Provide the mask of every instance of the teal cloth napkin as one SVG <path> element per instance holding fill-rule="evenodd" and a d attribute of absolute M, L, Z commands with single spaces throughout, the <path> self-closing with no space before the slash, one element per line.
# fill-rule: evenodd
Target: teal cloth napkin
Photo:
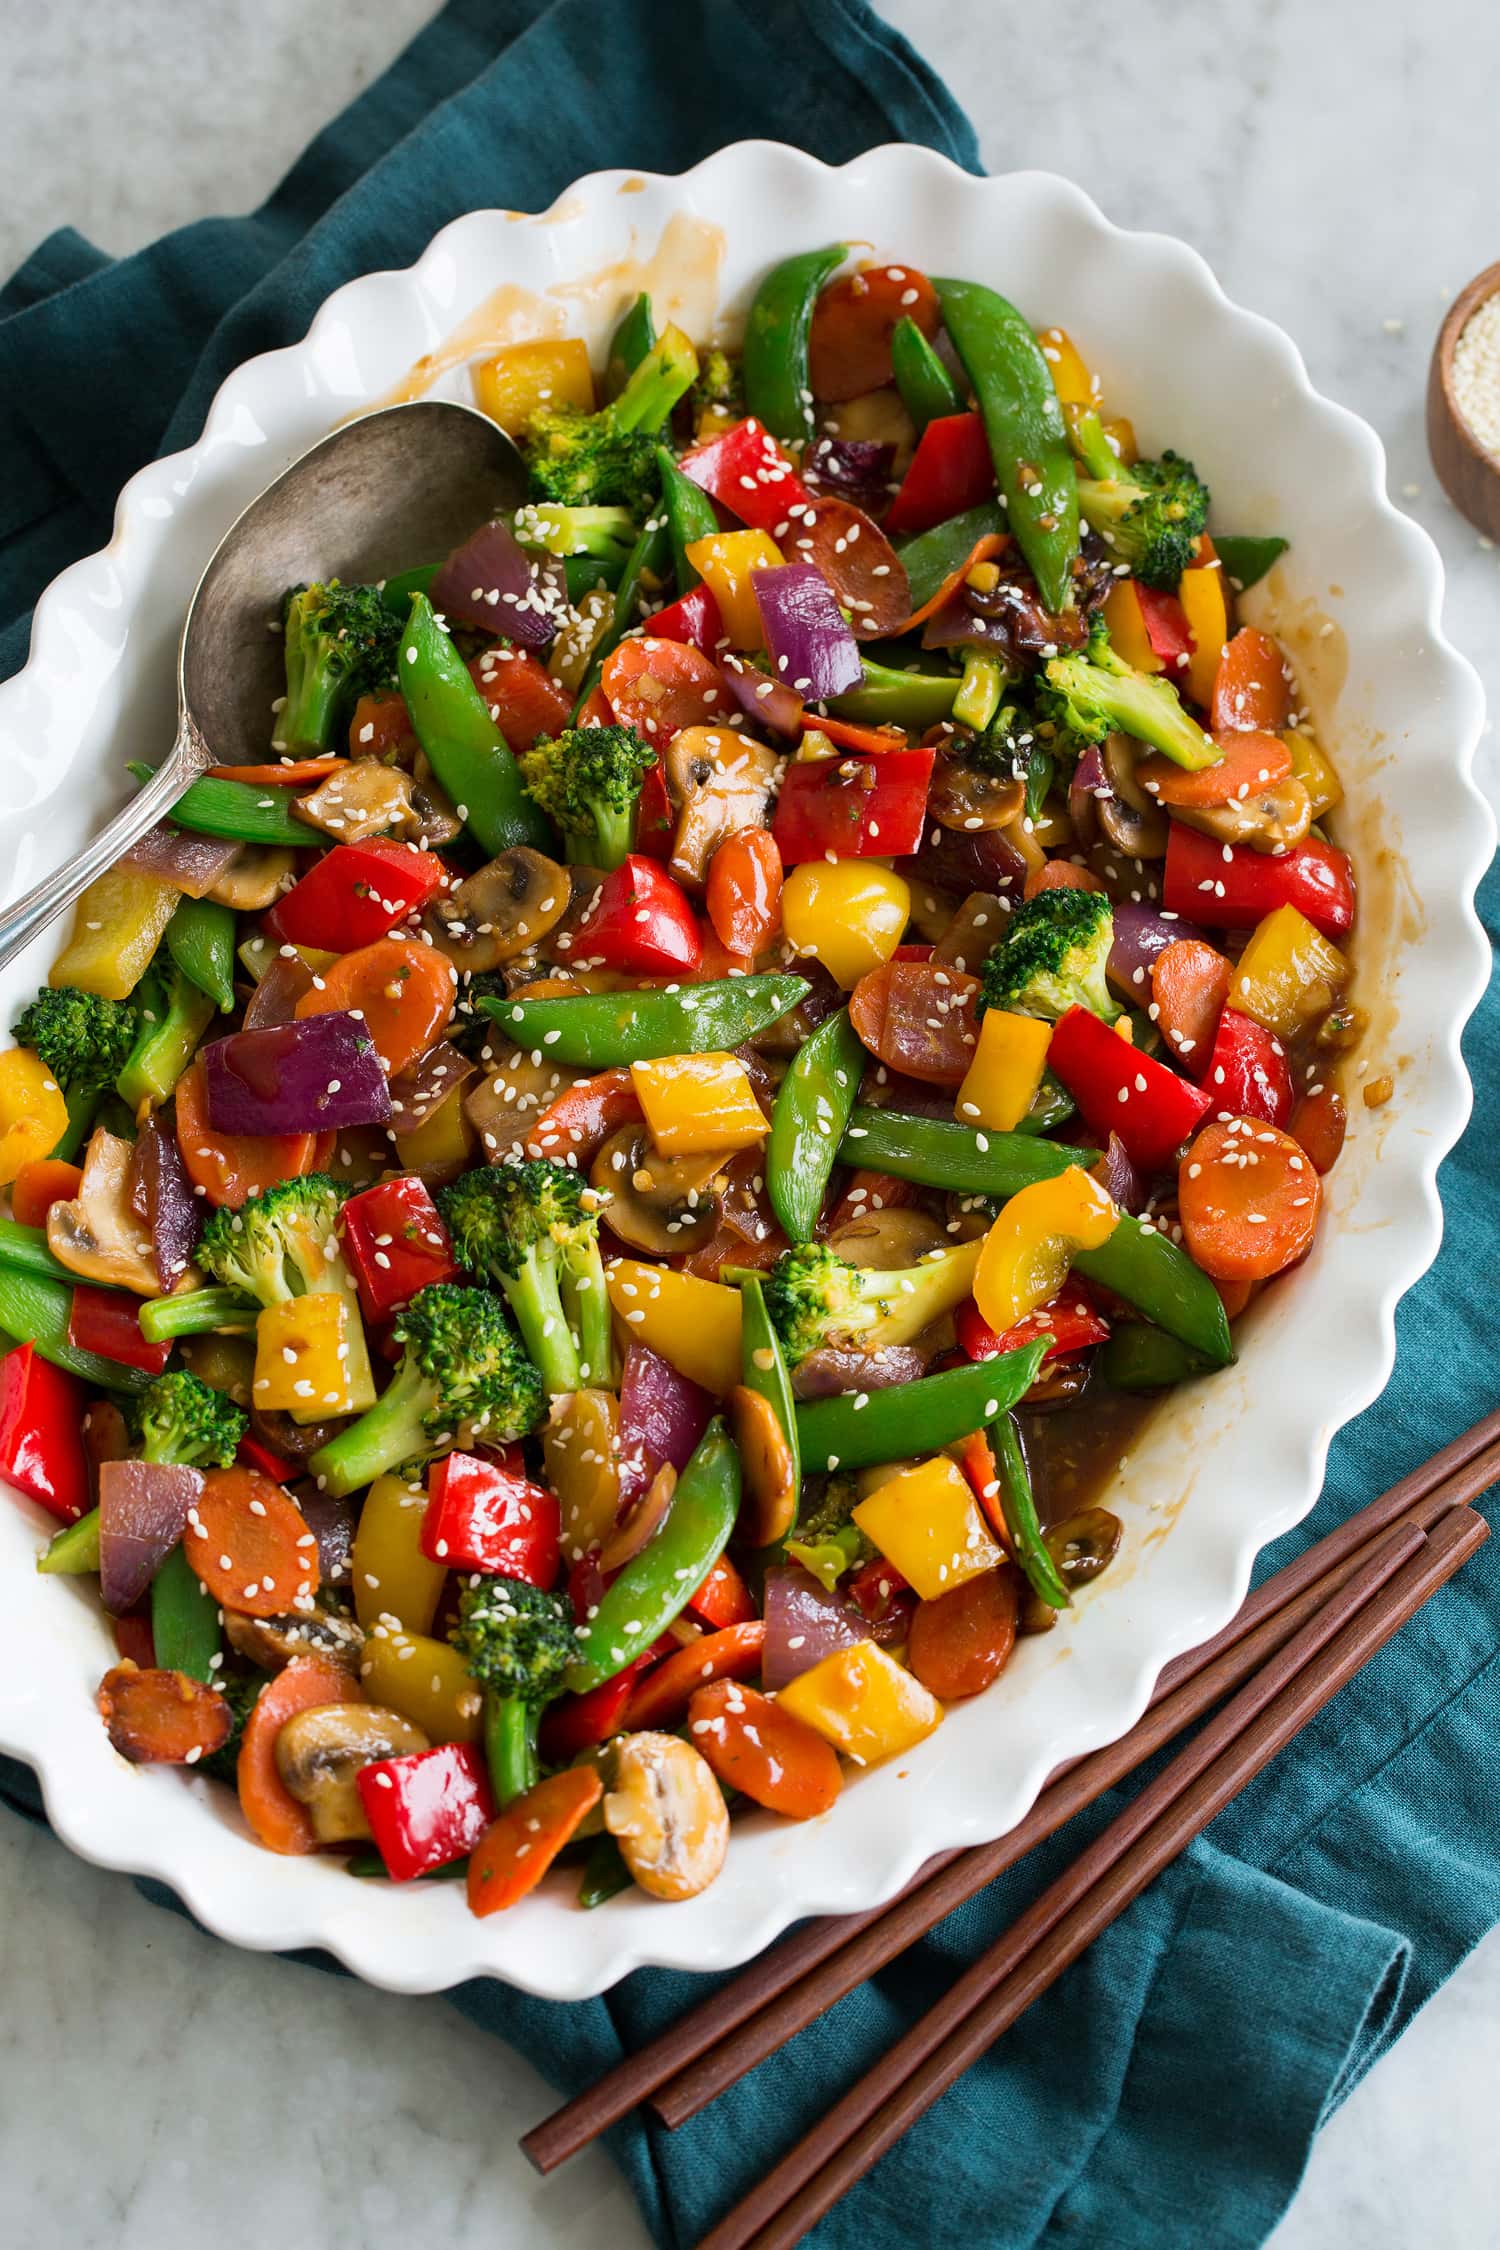
<path fill-rule="evenodd" d="M 1498 1540 L 1375 1662 L 816 2231 L 828 2249 L 972 2240 L 1003 2250 L 1109 2242 L 1118 2250 L 1260 2244 L 1293 2196 L 1316 2129 L 1500 1913 L 1500 1805 L 1491 1752 L 1500 1727 Z M 136 256 L 112 261 L 67 229 L 47 241 L 0 295 L 0 676 L 23 661 L 28 606 L 55 571 L 108 538 L 115 490 L 149 456 L 192 440 L 221 377 L 246 355 L 299 337 L 323 296 L 354 273 L 413 259 L 435 228 L 472 205 L 543 206 L 579 171 L 618 163 L 677 170 L 729 139 L 765 134 L 839 161 L 888 138 L 927 142 L 977 170 L 973 132 L 940 82 L 860 0 L 455 0 L 392 69 L 320 137 L 260 212 L 183 228 Z M 662 2244 L 689 2245 L 1117 1809 L 1106 1800 L 674 2137 L 629 2122 L 611 2137 L 650 2227 Z M 1443 1170 L 1448 1236 L 1439 1261 L 1401 1307 L 1397 1372 L 1384 1397 L 1338 1438 L 1317 1513 L 1263 1559 L 1272 1570 L 1492 1406 L 1500 1314 L 1485 1255 L 1500 1235 L 1500 1184 L 1484 1143 L 1500 1099 L 1500 1009 L 1492 992 L 1466 1043 L 1480 1120 Z M 452 1995 L 467 2016 L 523 2049 L 564 2092 L 576 2090 L 702 1995 L 707 1980 L 643 1972 L 600 2001 L 564 2008 L 478 1981 Z M 18 1811 L 39 1811 L 31 1775 L 0 1760 L 0 1788 Z M 1500 888 L 1492 874 L 1483 903 L 1494 941 Z"/>

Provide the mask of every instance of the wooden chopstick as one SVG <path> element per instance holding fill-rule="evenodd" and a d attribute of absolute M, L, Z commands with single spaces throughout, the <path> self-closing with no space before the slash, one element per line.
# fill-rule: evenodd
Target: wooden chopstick
<path fill-rule="evenodd" d="M 1449 1512 L 1428 1536 L 1400 1526 L 1258 1678 L 1249 1683 L 878 2063 L 698 2246 L 698 2250 L 790 2250 L 832 2206 L 1147 1887 L 1489 1536 L 1485 1519 L 1463 1507 Z M 1384 1566 L 1398 1548 L 1408 1555 L 1393 1574 Z"/>
<path fill-rule="evenodd" d="M 1255 1642 L 1246 1661 L 1253 1666 L 1274 1652 L 1349 1575 L 1370 1538 L 1402 1519 L 1429 1523 L 1488 1489 L 1500 1476 L 1500 1410 L 1480 1421 L 1262 1585 L 1218 1636 L 1166 1667 L 1146 1718 L 1120 1741 L 1081 1761 L 1062 1777 L 1085 1776 L 1067 1798 L 1053 1795 L 1063 1784 L 1055 1777 L 1036 1808 L 1011 1836 L 973 1851 L 960 1847 L 933 1856 L 892 1900 L 857 1915 L 819 1917 L 785 1937 L 714 1994 L 533 2128 L 520 2143 L 537 2170 L 547 2174 L 659 2090 L 659 2112 L 678 2124 L 859 1981 L 832 1966 L 825 1983 L 808 1981 L 880 1925 L 886 1940 L 867 1958 L 878 1967 L 1136 1765 L 1248 1675 L 1240 1666 L 1213 1667 L 1285 1611 L 1287 1630 Z M 896 1917 L 933 1882 L 953 1869 L 972 1870 L 973 1881 L 930 1894 L 931 1915 L 904 1937 Z M 754 2026 L 734 2048 L 737 2069 L 690 2068 L 729 2041 L 744 2026 Z M 1184 1686 L 1202 1679 L 1200 1697 L 1175 1702 Z"/>

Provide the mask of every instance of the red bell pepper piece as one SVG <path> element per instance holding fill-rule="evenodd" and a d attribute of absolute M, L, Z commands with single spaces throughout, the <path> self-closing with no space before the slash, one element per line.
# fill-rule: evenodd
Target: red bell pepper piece
<path fill-rule="evenodd" d="M 1163 905 L 1168 911 L 1204 926 L 1249 930 L 1280 905 L 1291 904 L 1328 938 L 1336 939 L 1348 933 L 1354 921 L 1356 900 L 1352 864 L 1347 854 L 1311 836 L 1279 855 L 1223 844 L 1174 819 L 1170 829 L 1163 884 Z"/>
<path fill-rule="evenodd" d="M 857 1569 L 848 1580 L 844 1590 L 855 1608 L 872 1627 L 879 1627 L 896 1611 L 909 1611 L 914 1605 L 908 1582 L 900 1572 L 882 1556 L 877 1555 Z"/>
<path fill-rule="evenodd" d="M 139 1299 L 121 1291 L 78 1283 L 73 1290 L 68 1333 L 71 1345 L 156 1377 L 165 1370 L 172 1348 L 171 1341 L 152 1343 L 143 1338 L 139 1323 Z"/>
<path fill-rule="evenodd" d="M 1170 673 L 1185 665 L 1193 650 L 1193 642 L 1185 612 L 1177 596 L 1136 582 L 1134 587 L 1147 636 L 1154 654 L 1163 661 Z"/>
<path fill-rule="evenodd" d="M 344 1252 L 356 1279 L 363 1314 L 372 1324 L 386 1321 L 425 1285 L 459 1279 L 461 1270 L 453 1256 L 449 1234 L 423 1181 L 410 1173 L 380 1183 L 348 1199 L 341 1214 Z"/>
<path fill-rule="evenodd" d="M 645 1655 L 585 1694 L 563 1696 L 548 1707 L 540 1724 L 540 1746 L 543 1758 L 551 1765 L 565 1765 L 574 1761 L 581 1753 L 619 1733 L 640 1672 L 653 1659 Z"/>
<path fill-rule="evenodd" d="M 822 859 L 827 855 L 888 857 L 914 854 L 920 847 L 935 753 L 930 749 L 906 749 L 874 755 L 816 759 L 793 763 L 786 770 L 771 829 L 784 863 L 789 866 Z"/>
<path fill-rule="evenodd" d="M 360 1769 L 356 1779 L 373 1840 L 393 1881 L 409 1880 L 467 1855 L 497 1815 L 482 1753 L 473 1743 L 445 1743 L 423 1752 L 373 1762 Z"/>
<path fill-rule="evenodd" d="M 355 844 L 339 844 L 322 856 L 266 916 L 267 924 L 282 941 L 342 953 L 376 942 L 440 891 L 447 877 L 443 861 L 435 854 L 380 837 Z"/>
<path fill-rule="evenodd" d="M 982 1428 L 965 1438 L 957 1451 L 959 1463 L 993 1535 L 1008 1555 L 1012 1553 L 1010 1536 L 1001 1503 L 1001 1485 L 997 1466 L 987 1434 Z"/>
<path fill-rule="evenodd" d="M 700 583 L 683 594 L 674 602 L 651 615 L 649 623 L 652 636 L 693 645 L 706 655 L 713 655 L 724 634 L 721 612 L 713 592 L 706 584 Z"/>
<path fill-rule="evenodd" d="M 703 951 L 703 936 L 686 893 L 661 865 L 640 853 L 632 853 L 604 881 L 565 949 L 571 958 L 626 973 L 646 976 L 695 974 Z M 564 942 L 559 938 L 555 950 L 564 952 Z"/>
<path fill-rule="evenodd" d="M 676 815 L 669 796 L 660 759 L 644 773 L 637 807 L 636 848 L 638 853 L 664 864 L 670 859 L 675 837 Z"/>
<path fill-rule="evenodd" d="M 581 1079 L 558 1095 L 538 1117 L 527 1142 L 527 1155 L 549 1157 L 586 1170 L 606 1140 L 626 1124 L 639 1121 L 643 1114 L 629 1068 L 617 1066 Z"/>
<path fill-rule="evenodd" d="M 1208 1095 L 1154 1058 L 1144 1054 L 1089 1010 L 1075 1005 L 1057 1023 L 1047 1054 L 1047 1064 L 1075 1099 L 1090 1130 L 1103 1142 L 1112 1130 L 1120 1136 L 1133 1163 L 1149 1173 L 1165 1169 L 1179 1147 L 1213 1106 Z"/>
<path fill-rule="evenodd" d="M 247 1432 L 239 1439 L 235 1459 L 241 1465 L 253 1468 L 277 1483 L 285 1485 L 294 1482 L 301 1473 L 300 1465 L 281 1456 Z"/>
<path fill-rule="evenodd" d="M 1202 1083 L 1215 1112 L 1254 1118 L 1282 1129 L 1288 1125 L 1296 1100 L 1289 1060 L 1282 1042 L 1256 1020 L 1227 1006 L 1221 1013 L 1209 1065 Z"/>
<path fill-rule="evenodd" d="M 1072 1284 L 1066 1293 L 1021 1319 L 1001 1334 L 996 1332 L 985 1322 L 972 1298 L 959 1308 L 954 1320 L 957 1343 L 970 1361 L 983 1360 L 1023 1347 L 1040 1337 L 1047 1340 L 1045 1359 L 1069 1356 L 1106 1340 L 1110 1332 L 1109 1324 Z"/>
<path fill-rule="evenodd" d="M 997 487 L 993 459 L 981 414 L 968 412 L 931 421 L 924 430 L 900 489 L 884 519 L 884 529 L 891 534 L 919 533 L 977 506 L 992 496 Z"/>
<path fill-rule="evenodd" d="M 554 736 L 568 726 L 573 700 L 532 653 L 516 647 L 488 648 L 469 662 L 468 669 L 514 756 L 520 757 L 531 750 L 542 736 Z"/>
<path fill-rule="evenodd" d="M 811 506 L 812 496 L 798 475 L 790 459 L 764 425 L 752 416 L 685 455 L 678 464 L 685 475 L 746 525 L 768 530 L 788 524 L 792 508 Z"/>
<path fill-rule="evenodd" d="M 553 1492 L 530 1481 L 519 1466 L 455 1451 L 434 1464 L 428 1475 L 429 1498 L 419 1537 L 426 1558 L 463 1571 L 476 1571 L 517 1579 L 546 1590 L 556 1583 L 560 1565 L 560 1508 Z"/>
<path fill-rule="evenodd" d="M 758 1611 L 745 1581 L 727 1555 L 721 1555 L 688 1605 L 694 1615 L 715 1628 L 746 1622 L 757 1617 Z"/>
<path fill-rule="evenodd" d="M 76 1520 L 89 1507 L 89 1476 L 83 1436 L 83 1390 L 75 1378 L 38 1355 L 32 1342 L 14 1346 L 0 1363 L 0 1478 L 66 1524 Z"/>

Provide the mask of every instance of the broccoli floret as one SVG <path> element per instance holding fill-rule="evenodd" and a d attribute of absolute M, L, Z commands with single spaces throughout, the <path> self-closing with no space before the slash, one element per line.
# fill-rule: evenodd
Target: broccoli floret
<path fill-rule="evenodd" d="M 116 1092 L 135 1114 L 166 1102 L 187 1067 L 217 1011 L 215 1003 L 185 975 L 164 947 L 155 958 L 135 994 L 138 1034 L 116 1080 Z"/>
<path fill-rule="evenodd" d="M 563 836 L 565 858 L 570 862 L 613 871 L 632 849 L 638 801 L 644 776 L 655 760 L 655 753 L 633 726 L 614 724 L 569 727 L 556 737 L 543 737 L 520 761 L 526 790 Z"/>
<path fill-rule="evenodd" d="M 146 1462 L 204 1468 L 226 1467 L 231 1463 L 247 1424 L 247 1416 L 227 1397 L 184 1369 L 163 1373 L 138 1394 L 124 1401 L 132 1441 L 139 1444 Z"/>
<path fill-rule="evenodd" d="M 378 587 L 330 582 L 291 588 L 284 598 L 286 701 L 276 720 L 274 747 L 297 757 L 344 749 L 341 737 L 358 696 L 394 686 L 403 619 L 385 604 Z"/>
<path fill-rule="evenodd" d="M 1061 887 L 1041 892 L 1015 909 L 981 967 L 980 1006 L 1056 1021 L 1073 1005 L 1082 1005 L 1108 1023 L 1121 1013 L 1107 986 L 1106 965 L 1113 938 L 1112 908 L 1105 894 Z"/>
<path fill-rule="evenodd" d="M 1139 673 L 1113 651 L 1102 618 L 1093 619 L 1087 652 L 1056 657 L 1045 665 L 1045 683 L 1038 691 L 1038 711 L 1082 742 L 1102 741 L 1109 733 L 1120 730 L 1149 745 L 1188 770 L 1196 770 L 1217 763 L 1222 754 L 1184 708 L 1176 690 L 1164 677 Z"/>
<path fill-rule="evenodd" d="M 538 1776 L 537 1729 L 541 1708 L 561 1692 L 564 1675 L 577 1646 L 571 1609 L 560 1597 L 523 1582 L 500 1578 L 471 1584 L 461 1597 L 459 1620 L 450 1637 L 485 1696 L 484 1734 L 492 1784 L 502 1805 L 532 1786 Z"/>
<path fill-rule="evenodd" d="M 641 522 L 650 514 L 660 492 L 654 438 L 698 372 L 697 352 L 681 329 L 672 325 L 635 369 L 617 400 L 594 414 L 574 407 L 547 408 L 534 416 L 525 446 L 533 497 L 570 506 L 620 506 Z"/>
<path fill-rule="evenodd" d="M 263 1308 L 304 1295 L 336 1295 L 345 1307 L 342 1392 L 346 1411 L 359 1412 L 374 1404 L 375 1390 L 356 1283 L 340 1249 L 337 1228 L 347 1190 L 326 1174 L 311 1174 L 279 1182 L 235 1211 L 221 1206 L 207 1219 L 195 1256 L 219 1284 L 251 1298 Z"/>
<path fill-rule="evenodd" d="M 702 355 L 698 375 L 692 386 L 690 400 L 696 416 L 709 409 L 738 416 L 744 415 L 745 403 L 741 362 L 719 347 L 711 347 Z"/>
<path fill-rule="evenodd" d="M 765 1304 L 793 1366 L 815 1349 L 832 1344 L 858 1344 L 869 1350 L 910 1342 L 938 1318 L 952 1311 L 971 1294 L 977 1246 L 968 1244 L 941 1251 L 911 1268 L 885 1271 L 857 1268 L 847 1263 L 824 1243 L 798 1244 L 782 1254 L 765 1280 Z"/>
<path fill-rule="evenodd" d="M 136 1038 L 140 1016 L 134 1002 L 109 999 L 69 986 L 42 989 L 14 1022 L 14 1038 L 37 1054 L 62 1090 L 68 1109 L 68 1127 L 53 1153 L 71 1159 L 90 1131 L 100 1103 L 127 1061 Z"/>
<path fill-rule="evenodd" d="M 373 1407 L 311 1456 L 309 1467 L 324 1488 L 341 1497 L 404 1465 L 418 1466 L 471 1434 L 499 1444 L 528 1434 L 542 1417 L 545 1399 L 540 1375 L 510 1327 L 502 1304 L 486 1291 L 437 1282 L 417 1292 L 394 1320 L 392 1333 L 404 1352 L 396 1374 Z"/>
<path fill-rule="evenodd" d="M 504 1293 L 550 1395 L 577 1390 L 585 1380 L 604 1381 L 608 1373 L 608 1313 L 596 1215 L 586 1200 L 592 1194 L 580 1174 L 548 1159 L 517 1163 L 478 1167 L 438 1191 L 437 1202 L 451 1235 L 456 1256 L 469 1272 Z"/>
<path fill-rule="evenodd" d="M 1116 460 L 1112 472 L 1078 479 L 1079 506 L 1086 521 L 1144 585 L 1173 591 L 1192 559 L 1207 519 L 1210 495 L 1190 462 L 1168 450 L 1157 460 L 1139 460 L 1127 469 Z M 1096 458 L 1091 465 L 1097 470 L 1104 464 Z"/>
<path fill-rule="evenodd" d="M 559 557 L 586 556 L 610 567 L 623 568 L 638 535 L 638 526 L 627 508 L 616 506 L 566 506 L 534 502 L 516 511 L 511 524 L 518 543 Z"/>
<path fill-rule="evenodd" d="M 839 1579 L 852 1568 L 872 1557 L 876 1551 L 871 1541 L 852 1520 L 852 1511 L 859 1498 L 858 1482 L 852 1475 L 840 1473 L 827 1477 L 821 1488 L 799 1512 L 792 1536 L 785 1542 L 785 1552 L 819 1579 L 827 1591 L 833 1591 Z"/>

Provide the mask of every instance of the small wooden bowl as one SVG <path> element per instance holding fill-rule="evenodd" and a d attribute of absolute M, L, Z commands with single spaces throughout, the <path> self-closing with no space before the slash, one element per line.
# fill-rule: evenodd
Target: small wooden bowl
<path fill-rule="evenodd" d="M 1441 485 L 1456 508 L 1482 532 L 1500 542 L 1500 463 L 1483 451 L 1467 426 L 1454 396 L 1453 365 L 1457 342 L 1470 317 L 1500 289 L 1500 261 L 1481 272 L 1455 300 L 1440 330 L 1431 361 L 1427 393 L 1426 422 L 1429 451 Z"/>

